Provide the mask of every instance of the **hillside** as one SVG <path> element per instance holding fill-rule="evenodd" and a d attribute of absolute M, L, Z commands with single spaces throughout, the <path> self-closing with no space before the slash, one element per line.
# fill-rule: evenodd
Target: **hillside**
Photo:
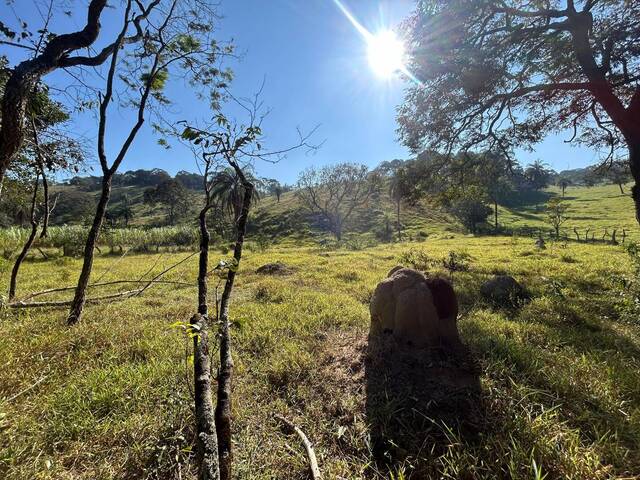
<path fill-rule="evenodd" d="M 577 228 L 581 237 L 590 228 L 590 235 L 595 234 L 598 239 L 604 234 L 606 229 L 611 233 L 615 228 L 619 237 L 624 228 L 630 237 L 638 238 L 640 233 L 635 218 L 632 199 L 628 194 L 621 195 L 617 185 L 601 185 L 592 187 L 571 187 L 566 190 L 565 199 L 569 207 L 567 213 L 568 221 L 562 226 L 562 233 L 574 238 L 573 228 Z M 258 205 L 253 213 L 252 224 L 255 231 L 265 232 L 276 238 L 282 236 L 305 237 L 326 237 L 327 233 L 313 216 L 307 213 L 293 191 L 282 195 L 279 203 L 274 196 L 265 197 Z M 545 204 L 552 196 L 561 196 L 561 190 L 555 186 L 544 190 L 520 194 L 512 200 L 510 205 L 499 205 L 499 224 L 508 231 L 524 231 L 528 229 L 543 229 L 547 231 L 551 228 L 546 221 Z M 401 219 L 405 233 L 412 238 L 425 234 L 440 234 L 444 231 L 463 232 L 463 228 L 440 208 L 425 201 L 416 206 L 402 206 Z M 391 223 L 391 230 L 395 229 L 395 208 L 387 194 L 382 194 L 379 199 L 373 200 L 369 206 L 355 211 L 350 231 L 373 237 L 385 228 L 387 217 Z M 491 232 L 491 227 L 487 225 L 486 230 Z"/>
<path fill-rule="evenodd" d="M 609 233 L 616 229 L 618 237 L 625 229 L 630 237 L 638 237 L 638 231 L 631 198 L 627 193 L 621 194 L 618 185 L 598 185 L 593 187 L 579 186 L 566 188 L 565 199 L 568 205 L 567 221 L 561 229 L 566 236 L 575 237 L 574 226 L 582 237 L 588 228 L 589 234 L 601 238 L 606 229 Z M 258 232 L 272 240 L 326 238 L 330 237 L 325 225 L 317 218 L 306 210 L 292 190 L 283 194 L 279 202 L 274 195 L 263 195 L 253 211 L 249 228 L 250 232 Z M 521 193 L 511 199 L 510 205 L 499 205 L 499 224 L 507 231 L 521 232 L 530 229 L 550 229 L 546 222 L 545 203 L 552 197 L 561 195 L 561 190 L 555 186 L 544 190 Z M 462 232 L 464 228 L 439 207 L 424 201 L 419 204 L 402 206 L 401 219 L 405 235 L 413 238 L 425 234 L 432 234 L 446 230 Z M 368 206 L 356 210 L 347 228 L 347 232 L 362 234 L 371 239 L 382 238 L 387 227 L 395 230 L 395 207 L 384 188 L 379 197 L 371 200 Z M 81 190 L 78 186 L 66 185 L 56 185 L 53 191 L 61 193 L 59 206 L 53 218 L 53 224 L 67 224 L 80 223 L 89 215 L 98 192 Z M 146 187 L 126 186 L 115 186 L 113 191 L 109 210 L 122 208 L 123 198 L 127 196 L 134 214 L 130 226 L 153 226 L 166 224 L 166 213 L 160 205 L 151 206 L 143 204 L 143 193 Z M 194 224 L 198 206 L 201 201 L 199 192 L 189 189 L 191 210 L 180 222 L 186 224 Z M 65 210 L 66 203 L 72 204 Z M 485 230 L 492 231 L 488 225 Z"/>

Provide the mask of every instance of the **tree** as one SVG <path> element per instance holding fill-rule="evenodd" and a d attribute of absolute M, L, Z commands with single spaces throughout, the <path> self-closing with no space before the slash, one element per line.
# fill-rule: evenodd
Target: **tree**
<path fill-rule="evenodd" d="M 547 221 L 551 224 L 554 229 L 557 240 L 560 238 L 560 226 L 568 220 L 566 214 L 568 207 L 562 198 L 554 197 L 547 202 L 546 207 Z"/>
<path fill-rule="evenodd" d="M 143 194 L 144 199 L 144 203 L 152 205 L 160 203 L 166 209 L 167 215 L 167 220 L 169 225 L 174 225 L 178 217 L 183 216 L 188 212 L 190 204 L 190 197 L 188 192 L 181 182 L 174 179 L 169 179 L 162 182 L 154 188 L 146 189 Z"/>
<path fill-rule="evenodd" d="M 511 166 L 507 157 L 500 153 L 496 152 L 486 152 L 476 157 L 472 182 L 486 192 L 489 199 L 493 204 L 494 212 L 494 229 L 497 231 L 499 227 L 498 216 L 499 216 L 498 203 L 507 200 L 510 195 L 514 193 L 513 178 L 515 172 Z"/>
<path fill-rule="evenodd" d="M 309 168 L 299 174 L 297 195 L 311 212 L 319 215 L 328 223 L 330 231 L 334 234 L 337 240 L 341 241 L 344 228 L 355 209 L 366 204 L 377 186 L 374 178 L 370 177 L 366 166 L 349 163 L 336 164 L 319 169 Z"/>
<path fill-rule="evenodd" d="M 135 26 L 133 35 L 121 35 L 92 56 L 72 55 L 77 51 L 90 48 L 98 39 L 101 29 L 100 19 L 107 4 L 107 0 L 91 0 L 87 8 L 87 18 L 85 26 L 76 32 L 51 36 L 46 28 L 42 29 L 39 41 L 32 47 L 24 47 L 32 52 L 32 57 L 22 61 L 12 69 L 3 92 L 1 109 L 3 122 L 0 127 L 0 199 L 2 190 L 2 185 L 6 172 L 18 154 L 24 141 L 26 112 L 29 96 L 39 83 L 42 77 L 56 70 L 82 66 L 95 67 L 105 63 L 117 49 L 126 44 L 132 44 L 143 40 L 144 32 L 141 24 L 161 1 L 154 0 L 145 8 L 141 8 L 137 15 L 126 20 Z M 2 42 L 11 45 L 20 45 L 11 41 L 16 37 L 29 36 L 30 32 L 20 35 L 3 24 L 2 35 L 9 39 Z M 48 25 L 50 17 L 45 21 Z M 142 7 L 142 2 L 137 3 Z"/>
<path fill-rule="evenodd" d="M 396 228 L 398 239 L 401 242 L 402 230 L 400 216 L 401 205 L 402 203 L 411 199 L 414 193 L 414 185 L 411 179 L 408 171 L 406 167 L 401 166 L 392 171 L 389 181 L 389 194 L 395 203 L 396 211 Z"/>
<path fill-rule="evenodd" d="M 614 162 L 606 169 L 604 173 L 604 177 L 612 183 L 618 185 L 621 193 L 623 196 L 625 193 L 623 187 L 625 183 L 629 182 L 631 178 L 630 170 L 627 164 L 623 162 Z"/>
<path fill-rule="evenodd" d="M 125 228 L 127 228 L 131 219 L 134 217 L 134 213 L 131 207 L 129 196 L 125 194 L 122 200 L 122 204 L 118 212 L 119 216 L 124 219 L 124 224 Z"/>
<path fill-rule="evenodd" d="M 565 197 L 565 193 L 566 189 L 572 182 L 567 178 L 565 178 L 561 177 L 558 181 L 558 185 L 561 189 L 563 198 Z"/>
<path fill-rule="evenodd" d="M 126 0 L 123 23 L 114 48 L 109 52 L 110 60 L 103 93 L 100 97 L 97 148 L 102 177 L 99 199 L 84 249 L 83 264 L 67 321 L 69 325 L 77 323 L 81 318 L 92 268 L 95 248 L 110 198 L 113 179 L 144 123 L 147 112 L 153 102 L 159 107 L 170 102 L 162 93 L 171 73 L 194 86 L 223 84 L 228 74 L 212 67 L 228 50 L 217 43 L 211 34 L 216 18 L 215 11 L 203 0 L 174 0 L 169 3 L 166 10 L 158 11 L 158 18 L 148 19 L 146 13 L 149 7 L 159 2 L 155 0 L 144 10 L 143 4 L 136 0 Z M 131 97 L 122 99 L 125 106 L 133 107 L 135 120 L 112 161 L 109 161 L 105 147 L 109 107 L 114 98 L 114 84 L 117 79 L 123 83 Z M 132 27 L 135 31 L 144 30 L 143 39 L 130 51 L 124 47 L 130 43 L 128 33 Z M 127 53 L 129 57 L 121 60 L 120 56 Z M 133 13 L 137 7 L 141 13 Z"/>
<path fill-rule="evenodd" d="M 548 133 L 569 130 L 573 132 L 572 139 L 592 147 L 605 147 L 609 161 L 625 148 L 628 152 L 628 163 L 636 185 L 632 190 L 638 222 L 640 218 L 640 88 L 638 81 L 640 70 L 640 22 L 640 3 L 635 1 L 591 0 L 538 2 L 467 0 L 419 0 L 417 10 L 406 23 L 407 42 L 414 53 L 407 66 L 416 80 L 407 93 L 398 115 L 400 138 L 412 151 L 418 153 L 427 148 L 441 149 L 446 153 L 477 148 L 500 150 L 508 154 L 516 148 L 529 147 L 543 139 Z"/>
<path fill-rule="evenodd" d="M 536 160 L 531 164 L 526 167 L 525 172 L 525 176 L 533 189 L 538 190 L 545 188 L 549 185 L 552 176 L 551 171 L 546 168 L 544 163 L 539 160 Z"/>
<path fill-rule="evenodd" d="M 244 183 L 236 171 L 232 168 L 227 167 L 222 170 L 212 174 L 211 183 L 211 197 L 220 204 L 222 208 L 232 216 L 233 223 L 237 228 L 237 221 L 241 213 L 244 199 L 245 198 Z M 248 180 L 254 190 L 251 197 L 252 206 L 256 204 L 260 199 L 258 192 L 255 187 L 259 182 L 250 172 L 246 171 L 244 175 Z"/>
<path fill-rule="evenodd" d="M 277 203 L 279 203 L 282 194 L 285 190 L 282 184 L 278 180 L 274 179 L 266 179 L 265 183 L 268 191 L 270 195 L 275 195 L 277 199 Z"/>
<path fill-rule="evenodd" d="M 460 192 L 453 199 L 449 208 L 450 213 L 456 217 L 471 233 L 477 233 L 478 224 L 485 222 L 487 218 L 492 212 L 491 208 L 486 205 L 486 194 L 479 187 L 473 186 Z"/>

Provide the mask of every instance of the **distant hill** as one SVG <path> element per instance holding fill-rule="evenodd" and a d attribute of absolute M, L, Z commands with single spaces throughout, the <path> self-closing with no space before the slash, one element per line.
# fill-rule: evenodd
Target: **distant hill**
<path fill-rule="evenodd" d="M 638 228 L 635 220 L 632 199 L 627 195 L 622 195 L 616 185 L 581 186 L 581 180 L 589 169 L 573 169 L 557 174 L 571 180 L 572 185 L 567 188 L 565 197 L 569 206 L 568 219 L 563 228 L 572 236 L 574 227 L 584 230 L 588 228 L 604 233 L 605 228 L 636 232 Z M 262 192 L 261 199 L 254 209 L 250 219 L 249 232 L 273 239 L 320 238 L 329 237 L 327 226 L 317 217 L 307 211 L 293 190 L 282 194 L 279 202 L 275 196 Z M 121 208 L 126 197 L 133 212 L 131 226 L 153 226 L 166 224 L 167 216 L 162 207 L 146 205 L 143 200 L 144 190 L 172 177 L 162 170 L 140 170 L 121 174 L 114 186 L 109 209 Z M 52 188 L 53 194 L 59 194 L 58 202 L 52 224 L 76 224 L 85 222 L 92 215 L 99 191 L 99 177 L 77 177 Z M 544 206 L 551 196 L 562 195 L 559 188 L 551 187 L 541 191 L 529 191 L 510 199 L 510 206 L 499 206 L 499 224 L 508 229 L 546 228 Z M 415 206 L 402 206 L 401 220 L 405 234 L 413 237 L 445 232 L 463 232 L 462 227 L 439 207 L 426 200 Z M 347 230 L 375 238 L 383 238 L 390 230 L 395 231 L 395 209 L 385 188 L 380 195 L 371 201 L 370 205 L 355 212 Z M 180 222 L 194 225 L 202 194 L 198 190 L 202 176 L 181 171 L 175 178 L 184 183 L 193 199 L 190 212 Z"/>

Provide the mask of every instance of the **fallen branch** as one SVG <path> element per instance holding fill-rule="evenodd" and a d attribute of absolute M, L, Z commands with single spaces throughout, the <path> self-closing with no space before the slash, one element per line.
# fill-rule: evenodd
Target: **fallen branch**
<path fill-rule="evenodd" d="M 172 265 L 161 272 L 151 279 L 147 281 L 143 287 L 137 289 L 125 291 L 107 295 L 86 299 L 86 303 L 98 303 L 105 300 L 122 299 L 133 297 L 141 294 L 152 285 L 159 283 L 159 279 L 171 270 L 185 262 L 199 252 L 194 252 L 175 264 Z M 72 305 L 72 300 L 66 301 L 26 302 L 22 301 L 6 304 L 10 308 L 31 308 L 54 307 L 62 307 Z M 52 289 L 47 293 L 52 293 L 52 291 L 64 291 L 59 289 Z M 32 298 L 36 295 L 32 295 L 28 298 Z M 68 288 L 64 286 L 64 290 Z M 109 282 L 104 282 L 108 284 Z"/>
<path fill-rule="evenodd" d="M 20 301 L 25 303 L 26 301 L 36 297 L 52 293 L 67 291 L 76 289 L 76 286 L 69 286 L 65 287 L 54 288 L 32 293 Z M 100 287 L 105 286 L 121 284 L 145 283 L 149 280 L 117 280 L 106 282 L 96 283 L 88 285 L 88 288 Z M 186 282 L 175 281 L 159 280 L 154 282 L 157 284 L 167 284 L 192 287 L 196 285 L 194 284 Z"/>
<path fill-rule="evenodd" d="M 320 480 L 321 476 L 313 446 L 306 435 L 300 428 L 284 417 L 275 413 L 274 417 L 279 420 L 294 431 L 298 435 L 304 446 L 308 459 L 311 475 L 313 480 Z"/>
<path fill-rule="evenodd" d="M 11 402 L 20 396 L 30 391 L 40 384 L 41 383 L 48 378 L 48 374 L 39 379 L 34 383 L 6 400 L 6 402 Z"/>

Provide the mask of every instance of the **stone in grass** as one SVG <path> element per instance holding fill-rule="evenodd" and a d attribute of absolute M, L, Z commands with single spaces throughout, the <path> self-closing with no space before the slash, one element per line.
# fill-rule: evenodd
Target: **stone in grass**
<path fill-rule="evenodd" d="M 292 269 L 283 263 L 281 262 L 276 262 L 274 263 L 270 263 L 260 266 L 256 271 L 256 273 L 266 275 L 288 275 L 292 273 Z"/>
<path fill-rule="evenodd" d="M 523 286 L 519 284 L 515 278 L 509 275 L 496 275 L 483 283 L 480 288 L 480 292 L 484 299 L 496 306 L 501 307 L 516 307 L 529 298 L 529 296 Z"/>
<path fill-rule="evenodd" d="M 390 272 L 388 278 L 379 283 L 372 297 L 370 305 L 372 335 L 391 334 L 399 341 L 418 347 L 459 347 L 461 342 L 457 328 L 458 303 L 454 290 L 447 280 L 440 278 L 431 278 L 413 269 L 394 267 Z"/>

